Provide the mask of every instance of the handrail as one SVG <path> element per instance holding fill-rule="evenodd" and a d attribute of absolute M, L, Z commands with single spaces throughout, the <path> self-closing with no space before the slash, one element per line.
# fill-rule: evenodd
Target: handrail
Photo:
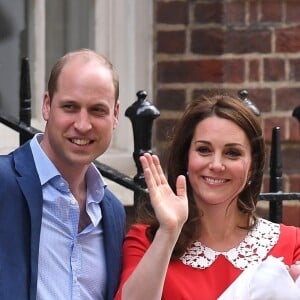
<path fill-rule="evenodd" d="M 105 164 L 98 161 L 94 161 L 95 165 L 100 171 L 103 176 L 119 184 L 120 185 L 133 191 L 147 194 L 148 193 L 147 189 L 141 187 L 133 181 L 134 179 L 119 171 Z M 27 126 L 23 123 L 18 121 L 16 118 L 5 115 L 0 109 L 0 123 L 2 123 L 8 127 L 16 131 L 28 135 L 31 139 L 36 133 L 40 133 L 41 131 L 31 126 Z M 281 192 L 272 192 L 268 193 L 259 193 L 259 200 L 264 201 L 268 201 L 275 202 L 273 201 L 296 200 L 300 200 L 300 192 L 294 192 L 289 193 Z"/>
<path fill-rule="evenodd" d="M 134 192 L 145 194 L 148 194 L 147 189 L 146 189 L 142 187 L 134 181 L 134 179 L 115 169 L 109 166 L 98 161 L 94 161 L 95 166 L 98 168 L 103 176 L 115 182 L 124 187 L 129 189 Z"/>
<path fill-rule="evenodd" d="M 116 183 L 134 192 L 134 201 L 132 209 L 135 209 L 138 202 L 144 196 L 148 194 L 142 169 L 139 160 L 139 156 L 146 152 L 152 153 L 151 145 L 152 129 L 152 121 L 161 114 L 156 107 L 149 102 L 146 98 L 147 94 L 145 91 L 137 91 L 137 100 L 125 111 L 125 116 L 129 118 L 132 123 L 134 139 L 134 151 L 133 156 L 137 169 L 137 174 L 132 178 L 107 165 L 96 160 L 94 162 L 96 166 L 103 176 Z M 282 169 L 280 147 L 280 128 L 276 126 L 273 130 L 270 166 L 270 193 L 260 193 L 258 201 L 269 201 L 269 220 L 276 222 L 281 222 L 282 216 L 282 201 L 289 200 L 300 200 L 300 193 L 284 193 L 281 191 Z M 30 83 L 29 62 L 27 58 L 23 58 L 22 61 L 20 81 L 20 107 L 19 120 L 14 117 L 6 115 L 3 111 L 0 110 L 0 123 L 20 133 L 20 144 L 22 144 L 41 131 L 31 126 L 31 100 Z M 240 99 L 259 117 L 260 112 L 253 102 L 248 98 L 248 90 L 240 90 L 238 94 Z M 292 116 L 300 120 L 299 105 L 293 112 Z"/>
<path fill-rule="evenodd" d="M 300 192 L 288 192 L 290 193 L 282 192 L 277 192 L 271 193 L 271 192 L 269 193 L 260 193 L 259 196 L 259 200 L 263 201 L 267 201 L 274 202 L 288 200 L 300 200 Z"/>
<path fill-rule="evenodd" d="M 1 110 L 0 111 L 0 123 L 2 123 L 6 126 L 20 133 L 21 134 L 27 135 L 31 137 L 35 134 L 39 132 L 41 132 L 40 131 L 32 127 L 25 124 L 26 123 L 21 122 L 17 119 L 14 117 L 7 115 Z"/>
<path fill-rule="evenodd" d="M 134 192 L 143 193 L 147 193 L 146 189 L 143 188 L 134 182 L 134 179 L 105 164 L 98 161 L 94 161 L 95 166 L 97 167 L 103 176 Z M 2 110 L 0 110 L 0 123 L 2 123 L 6 126 L 27 137 L 28 140 L 32 138 L 36 133 L 41 133 L 41 131 L 31 126 L 27 126 L 25 123 L 21 122 L 14 117 L 10 116 L 4 114 Z"/>
<path fill-rule="evenodd" d="M 269 171 L 270 177 L 269 187 L 270 193 L 261 193 L 259 196 L 259 200 L 269 201 L 269 220 L 271 220 L 278 223 L 282 222 L 283 206 L 282 201 L 287 200 L 300 200 L 300 193 L 282 193 L 282 165 L 280 132 L 280 127 L 273 127 L 272 134 L 271 147 Z M 240 90 L 238 94 L 240 99 L 250 108 L 255 115 L 260 116 L 260 112 L 259 110 L 252 101 L 248 99 L 248 90 Z M 300 112 L 300 106 L 294 110 L 292 116 L 295 117 L 300 118 L 299 114 Z"/>

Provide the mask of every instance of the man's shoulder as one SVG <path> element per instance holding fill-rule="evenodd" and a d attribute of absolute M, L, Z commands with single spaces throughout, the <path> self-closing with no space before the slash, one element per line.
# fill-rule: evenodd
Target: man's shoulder
<path fill-rule="evenodd" d="M 0 172 L 5 174 L 5 173 L 11 171 L 9 170 L 13 170 L 15 171 L 20 165 L 21 169 L 30 169 L 29 166 L 34 164 L 34 162 L 29 142 L 28 142 L 23 145 L 22 145 L 11 152 L 7 154 L 4 154 L 0 155 Z"/>
<path fill-rule="evenodd" d="M 3 173 L 4 169 L 4 168 L 8 168 L 12 166 L 13 156 L 13 154 L 11 153 L 7 154 L 1 154 L 0 157 L 0 172 L 2 171 Z"/>
<path fill-rule="evenodd" d="M 9 153 L 5 154 L 1 154 L 0 157 L 1 160 L 10 160 L 15 156 L 22 155 L 32 155 L 30 144 L 30 142 L 29 141 L 22 145 L 21 145 L 13 150 Z"/>
<path fill-rule="evenodd" d="M 107 201 L 109 201 L 112 205 L 117 206 L 122 206 L 123 208 L 123 205 L 116 195 L 108 188 L 106 187 L 104 191 L 104 199 L 102 200 Z"/>
<path fill-rule="evenodd" d="M 107 211 L 111 211 L 113 214 L 118 215 L 121 219 L 125 218 L 125 210 L 124 206 L 121 202 L 112 191 L 107 188 L 105 188 L 104 196 L 101 202 L 101 206 L 107 213 Z"/>

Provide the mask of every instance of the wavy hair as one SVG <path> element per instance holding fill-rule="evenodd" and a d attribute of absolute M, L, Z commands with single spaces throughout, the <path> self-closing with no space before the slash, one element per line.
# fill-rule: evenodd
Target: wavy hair
<path fill-rule="evenodd" d="M 188 105 L 182 117 L 178 120 L 168 149 L 167 172 L 168 182 L 175 193 L 176 189 L 176 180 L 179 175 L 187 173 L 188 158 L 188 154 L 192 139 L 197 125 L 206 118 L 213 116 L 217 116 L 232 121 L 244 131 L 251 145 L 251 173 L 250 184 L 246 184 L 244 188 L 239 195 L 237 205 L 239 210 L 248 217 L 248 229 L 252 228 L 257 223 L 256 206 L 262 183 L 265 160 L 265 146 L 262 134 L 262 131 L 258 117 L 240 100 L 228 95 L 215 95 L 210 97 L 204 96 L 193 101 Z M 173 251 L 173 258 L 182 256 L 187 248 L 198 238 L 201 224 L 201 216 L 197 207 L 188 178 L 187 176 L 187 190 L 189 206 L 189 213 L 187 221 L 184 225 Z M 148 207 L 147 213 L 142 216 L 139 220 L 144 222 L 150 225 L 147 232 L 148 238 L 152 240 L 159 226 L 154 214 Z"/>

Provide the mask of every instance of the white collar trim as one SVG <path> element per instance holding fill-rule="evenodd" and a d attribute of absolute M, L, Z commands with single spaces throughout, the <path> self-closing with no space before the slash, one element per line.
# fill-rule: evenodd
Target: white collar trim
<path fill-rule="evenodd" d="M 277 242 L 279 238 L 280 230 L 279 224 L 276 224 L 264 219 L 259 219 L 257 225 L 251 230 L 249 232 L 243 241 L 236 247 L 224 252 L 216 251 L 204 245 L 198 241 L 193 242 L 192 246 L 190 247 L 180 259 L 183 264 L 190 266 L 194 268 L 203 269 L 210 267 L 219 256 L 222 255 L 233 265 L 240 270 L 244 270 L 249 266 L 262 262 L 269 252 Z"/>

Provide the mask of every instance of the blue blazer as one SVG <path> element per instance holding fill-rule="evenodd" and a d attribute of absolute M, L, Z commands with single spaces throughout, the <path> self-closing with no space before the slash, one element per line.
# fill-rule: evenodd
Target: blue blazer
<path fill-rule="evenodd" d="M 32 300 L 36 300 L 37 284 L 39 240 L 41 227 L 42 209 L 43 202 L 41 186 L 34 162 L 29 142 L 18 148 L 10 154 L 0 156 L 0 300 L 24 300 L 28 299 Z M 121 268 L 122 254 L 122 248 L 125 232 L 125 211 L 123 206 L 113 194 L 106 188 L 104 199 L 100 203 L 103 216 L 104 240 L 107 268 L 107 293 L 105 299 L 110 300 L 113 298 L 118 286 Z"/>

